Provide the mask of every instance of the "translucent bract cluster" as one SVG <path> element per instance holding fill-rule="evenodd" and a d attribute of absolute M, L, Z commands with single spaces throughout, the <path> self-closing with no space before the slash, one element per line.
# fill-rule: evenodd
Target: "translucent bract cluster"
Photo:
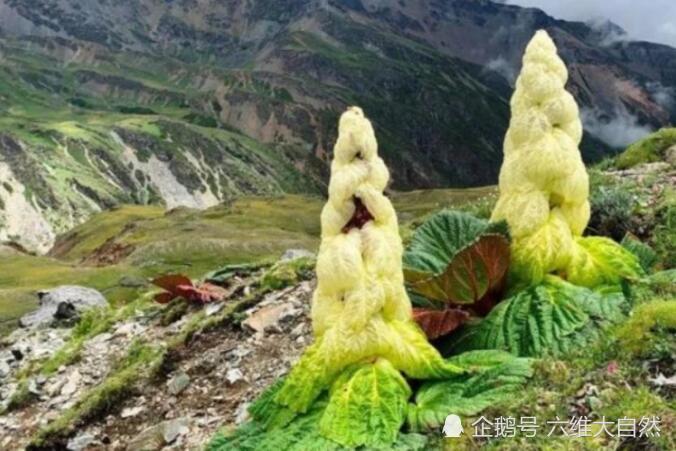
<path fill-rule="evenodd" d="M 578 148 L 583 133 L 577 105 L 572 95 L 564 89 L 568 75 L 565 65 L 559 57 L 554 43 L 545 31 L 539 30 L 526 48 L 521 70 L 511 102 L 511 121 L 504 143 L 504 159 L 499 178 L 500 195 L 491 220 L 507 220 L 512 236 L 512 275 L 518 281 L 539 283 L 547 273 L 559 273 L 574 283 L 589 286 L 607 282 L 615 282 L 635 269 L 632 256 L 609 239 L 597 238 L 590 242 L 581 236 L 590 218 L 589 191 L 589 179 Z M 606 262 L 610 261 L 624 261 L 620 268 L 613 268 Z"/>

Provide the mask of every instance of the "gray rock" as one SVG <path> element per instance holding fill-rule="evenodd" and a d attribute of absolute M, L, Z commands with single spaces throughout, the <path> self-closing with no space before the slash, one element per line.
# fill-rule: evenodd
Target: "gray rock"
<path fill-rule="evenodd" d="M 120 278 L 118 282 L 120 286 L 130 288 L 138 288 L 146 286 L 148 284 L 146 280 L 140 277 L 136 276 L 129 275 L 125 275 Z"/>
<path fill-rule="evenodd" d="M 189 431 L 189 419 L 184 417 L 183 418 L 179 418 L 162 423 L 163 425 L 163 437 L 165 444 L 169 444 L 175 441 L 179 436 L 187 434 Z"/>
<path fill-rule="evenodd" d="M 241 370 L 237 368 L 235 368 L 227 371 L 226 376 L 225 375 L 227 382 L 231 385 L 232 385 L 240 381 L 244 380 L 244 376 Z"/>
<path fill-rule="evenodd" d="M 69 396 L 76 392 L 80 383 L 81 379 L 81 375 L 79 371 L 75 370 L 69 375 L 67 380 L 61 389 L 61 395 L 65 396 Z"/>
<path fill-rule="evenodd" d="M 235 415 L 235 424 L 239 425 L 243 423 L 249 419 L 249 410 L 250 402 L 245 402 L 240 404 L 236 410 Z"/>
<path fill-rule="evenodd" d="M 8 364 L 4 361 L 0 361 L 0 378 L 4 378 L 8 376 L 10 373 L 11 369 Z"/>
<path fill-rule="evenodd" d="M 169 392 L 173 395 L 177 395 L 190 385 L 190 378 L 187 374 L 183 372 L 179 372 L 179 373 L 172 377 L 167 383 Z"/>
<path fill-rule="evenodd" d="M 212 303 L 208 304 L 205 308 L 205 315 L 208 316 L 214 315 L 223 309 L 224 305 L 222 302 L 218 302 L 220 303 Z"/>
<path fill-rule="evenodd" d="M 137 406 L 123 409 L 120 415 L 122 419 L 123 418 L 127 418 L 136 416 L 145 410 L 145 406 L 140 405 L 142 406 Z"/>
<path fill-rule="evenodd" d="M 29 392 L 30 393 L 37 396 L 41 395 L 41 391 L 35 379 L 36 378 L 29 378 L 28 383 L 27 387 Z"/>
<path fill-rule="evenodd" d="M 145 429 L 131 440 L 127 446 L 127 450 L 132 451 L 136 451 L 157 450 L 176 441 L 179 437 L 188 434 L 190 421 L 186 416 L 172 420 L 167 420 Z"/>
<path fill-rule="evenodd" d="M 61 312 L 68 311 L 79 315 L 86 310 L 97 307 L 103 307 L 107 306 L 107 302 L 104 296 L 98 291 L 90 288 L 78 286 L 61 286 L 45 292 L 38 293 L 40 307 L 35 311 L 24 316 L 20 320 L 20 326 L 27 328 L 35 328 L 46 327 L 52 324 L 55 319 L 55 315 L 57 311 Z"/>
<path fill-rule="evenodd" d="M 287 249 L 281 257 L 281 261 L 290 261 L 301 258 L 314 258 L 315 254 L 305 249 Z"/>
<path fill-rule="evenodd" d="M 68 441 L 67 445 L 67 449 L 73 451 L 80 451 L 86 448 L 95 441 L 95 436 L 91 434 L 85 432 L 75 437 Z"/>

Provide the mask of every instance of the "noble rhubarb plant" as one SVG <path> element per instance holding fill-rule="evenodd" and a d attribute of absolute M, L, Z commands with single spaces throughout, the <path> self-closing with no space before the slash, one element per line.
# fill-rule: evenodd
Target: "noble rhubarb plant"
<path fill-rule="evenodd" d="M 635 257 L 610 239 L 599 237 L 582 237 L 590 216 L 588 176 L 578 148 L 583 133 L 577 105 L 572 95 L 565 90 L 568 73 L 564 64 L 557 54 L 556 47 L 546 32 L 541 30 L 537 32 L 526 48 L 522 67 L 511 102 L 511 119 L 504 143 L 504 159 L 499 178 L 500 195 L 491 220 L 507 220 L 513 238 L 511 272 L 514 281 L 525 285 L 542 281 L 548 273 L 556 273 L 574 284 L 591 287 L 607 284 L 618 284 L 622 279 L 638 277 L 641 269 Z"/>
<path fill-rule="evenodd" d="M 382 193 L 389 179 L 388 170 L 377 152 L 377 144 L 372 126 L 358 107 L 351 107 L 341 116 L 332 165 L 328 200 L 321 214 L 322 234 L 316 269 L 318 284 L 311 303 L 314 340 L 284 380 L 270 388 L 250 409 L 253 421 L 230 436 L 218 436 L 211 444 L 211 450 L 240 449 L 335 449 L 363 447 L 389 449 L 412 438 L 399 433 L 407 417 L 412 426 L 425 428 L 431 415 L 429 409 L 441 410 L 452 407 L 430 401 L 428 406 L 409 406 L 409 399 L 413 393 L 407 379 L 463 382 L 485 366 L 444 360 L 412 318 L 412 306 L 405 288 L 402 267 L 402 244 L 399 236 L 397 218 L 391 203 Z M 490 366 L 498 368 L 505 362 L 488 359 Z M 495 386 L 488 383 L 475 389 L 480 392 Z M 484 353 L 478 352 L 474 360 L 482 360 Z M 503 354 L 505 360 L 516 359 L 508 354 Z"/>
<path fill-rule="evenodd" d="M 468 214 L 446 210 L 436 214 L 417 229 L 403 258 L 405 279 L 409 288 L 414 294 L 424 297 L 423 305 L 413 309 L 414 317 L 430 339 L 436 339 L 451 332 L 472 317 L 485 316 L 498 301 L 504 287 L 510 256 L 510 239 L 505 222 L 492 223 L 476 218 Z"/>

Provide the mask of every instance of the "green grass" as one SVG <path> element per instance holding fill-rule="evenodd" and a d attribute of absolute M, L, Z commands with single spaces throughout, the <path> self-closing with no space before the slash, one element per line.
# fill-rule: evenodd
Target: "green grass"
<path fill-rule="evenodd" d="M 316 196 L 285 195 L 268 197 L 246 197 L 202 211 L 179 209 L 165 213 L 161 207 L 124 205 L 96 215 L 61 237 L 49 257 L 39 257 L 20 254 L 9 254 L 0 259 L 0 334 L 14 327 L 17 317 L 37 307 L 36 291 L 64 284 L 84 285 L 100 290 L 115 307 L 135 300 L 145 287 L 125 287 L 122 280 L 125 276 L 146 279 L 168 272 L 182 272 L 191 277 L 199 277 L 212 270 L 227 264 L 276 260 L 288 248 L 302 248 L 313 251 L 318 247 L 320 230 L 319 217 L 324 200 Z M 444 207 L 475 205 L 474 200 L 489 198 L 495 189 L 489 187 L 464 190 L 450 189 L 393 193 L 392 198 L 403 225 L 418 221 L 428 213 Z M 99 248 L 109 241 L 134 249 L 130 255 L 114 265 L 97 267 L 88 259 Z"/>
<path fill-rule="evenodd" d="M 16 326 L 16 319 L 27 312 L 36 308 L 37 304 L 37 292 L 52 287 L 65 284 L 82 285 L 100 290 L 106 297 L 112 305 L 119 305 L 137 298 L 143 287 L 124 287 L 120 280 L 123 276 L 140 275 L 138 269 L 122 265 L 103 267 L 88 267 L 72 263 L 68 263 L 47 257 L 40 257 L 24 255 L 11 255 L 0 259 L 0 335 Z"/>
<path fill-rule="evenodd" d="M 665 151 L 672 146 L 676 145 L 676 128 L 664 128 L 631 145 L 622 153 L 616 157 L 615 163 L 618 168 L 623 169 L 630 168 L 639 164 L 660 161 L 664 161 L 665 157 Z"/>
<path fill-rule="evenodd" d="M 112 372 L 103 382 L 92 389 L 79 399 L 75 405 L 65 411 L 54 421 L 40 430 L 31 442 L 32 446 L 50 446 L 51 441 L 65 437 L 71 432 L 78 422 L 92 418 L 107 410 L 113 406 L 131 390 L 137 382 L 153 375 L 160 367 L 165 355 L 165 349 L 159 346 L 152 346 L 139 341 L 135 341 L 124 358 L 120 361 Z"/>

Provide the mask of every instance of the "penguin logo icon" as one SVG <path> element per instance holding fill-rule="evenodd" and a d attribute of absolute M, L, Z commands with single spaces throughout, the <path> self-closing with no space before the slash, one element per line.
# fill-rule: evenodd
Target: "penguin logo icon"
<path fill-rule="evenodd" d="M 445 437 L 453 437 L 455 438 L 460 437 L 464 430 L 459 415 L 451 414 L 446 417 L 444 426 L 442 431 Z"/>

